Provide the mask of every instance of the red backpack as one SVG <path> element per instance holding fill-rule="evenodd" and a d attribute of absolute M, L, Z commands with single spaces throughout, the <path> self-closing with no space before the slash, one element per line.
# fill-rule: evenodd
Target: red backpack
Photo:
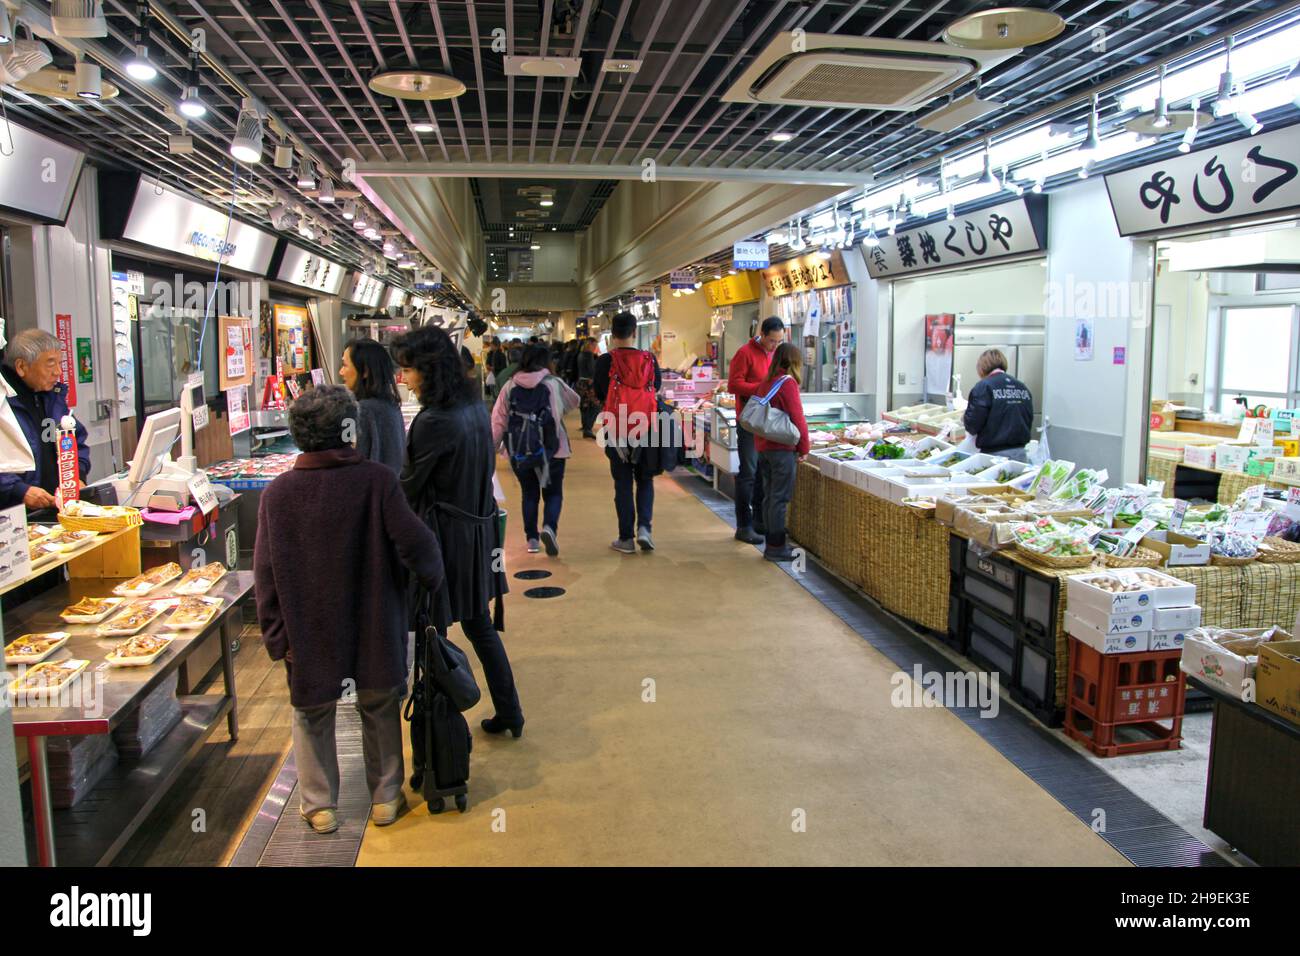
<path fill-rule="evenodd" d="M 604 407 L 607 440 L 616 445 L 644 445 L 658 409 L 654 380 L 655 362 L 652 354 L 641 350 L 622 348 L 611 351 L 610 383 Z"/>

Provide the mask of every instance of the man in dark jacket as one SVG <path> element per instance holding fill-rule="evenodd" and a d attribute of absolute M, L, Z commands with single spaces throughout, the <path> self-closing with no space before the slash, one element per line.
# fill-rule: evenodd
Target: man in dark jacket
<path fill-rule="evenodd" d="M 254 554 L 256 598 L 263 642 L 272 660 L 285 660 L 294 714 L 292 732 L 300 795 L 300 812 L 316 832 L 327 833 L 337 828 L 338 771 L 334 730 L 338 698 L 354 690 L 363 728 L 363 750 L 375 824 L 392 824 L 405 804 L 401 709 L 407 678 L 406 568 L 430 591 L 443 583 L 444 571 L 438 539 L 410 509 L 396 474 L 384 465 L 367 460 L 344 439 L 345 422 L 357 420 L 357 405 L 342 386 L 321 386 L 307 391 L 289 407 L 289 429 L 301 453 L 293 470 L 275 479 L 261 496 Z"/>
<path fill-rule="evenodd" d="M 589 337 L 582 341 L 577 360 L 577 382 L 576 389 L 581 399 L 580 412 L 583 438 L 595 439 L 593 430 L 596 418 L 601 408 L 601 404 L 596 395 L 594 388 L 595 367 L 599 352 L 595 338 Z"/>
<path fill-rule="evenodd" d="M 59 480 L 57 442 L 45 438 L 52 436 L 70 410 L 66 399 L 67 385 L 61 381 L 61 343 L 55 336 L 42 330 L 28 329 L 16 334 L 8 344 L 0 371 L 16 395 L 8 401 L 32 451 L 36 468 L 24 474 L 0 474 L 0 508 L 24 504 L 30 514 L 55 508 Z M 83 486 L 91 467 L 86 428 L 78 421 L 75 427 L 78 455 L 78 479 Z"/>
<path fill-rule="evenodd" d="M 981 452 L 998 455 L 1018 461 L 1025 461 L 1025 446 L 1030 439 L 1034 414 L 1032 395 L 1024 384 L 1007 373 L 1007 359 L 999 349 L 988 349 L 976 361 L 981 380 L 972 387 L 963 419 L 964 429 L 974 437 L 976 445 Z"/>

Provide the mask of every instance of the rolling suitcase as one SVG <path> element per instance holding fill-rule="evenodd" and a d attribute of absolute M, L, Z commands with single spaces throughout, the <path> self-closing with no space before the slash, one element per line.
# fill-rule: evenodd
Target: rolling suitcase
<path fill-rule="evenodd" d="M 430 814 L 442 813 L 448 797 L 453 797 L 457 808 L 462 813 L 467 810 L 469 766 L 472 740 L 468 724 L 461 711 L 477 703 L 478 689 L 464 655 L 431 627 L 417 629 L 412 691 L 404 715 L 411 725 L 413 773 L 410 780 L 412 789 L 420 791 L 428 804 Z"/>

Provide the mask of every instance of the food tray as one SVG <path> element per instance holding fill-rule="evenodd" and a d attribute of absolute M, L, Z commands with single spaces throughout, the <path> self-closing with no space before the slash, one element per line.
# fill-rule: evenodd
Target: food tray
<path fill-rule="evenodd" d="M 197 595 L 206 594 L 227 572 L 226 566 L 219 562 L 213 562 L 205 565 L 201 568 L 193 568 L 185 574 L 172 590 L 176 595 Z"/>
<path fill-rule="evenodd" d="M 1138 547 L 1132 555 L 1122 557 L 1103 553 L 1102 558 L 1104 566 L 1117 568 L 1130 567 L 1158 568 L 1164 559 L 1160 553 L 1148 548 Z"/>
<path fill-rule="evenodd" d="M 100 624 L 95 633 L 100 636 L 120 636 L 127 637 L 135 635 L 155 620 L 171 606 L 173 602 L 163 601 L 133 602 L 127 605 L 114 617 Z"/>
<path fill-rule="evenodd" d="M 97 624 L 121 608 L 126 598 L 110 597 L 112 598 L 87 598 L 82 600 L 93 601 L 104 609 L 94 613 L 82 614 L 76 613 L 73 609 L 82 602 L 67 606 L 60 614 L 61 619 L 67 623 L 74 624 Z"/>
<path fill-rule="evenodd" d="M 173 562 L 149 570 L 113 588 L 113 594 L 129 597 L 140 597 L 146 595 L 181 576 L 184 570 L 179 565 Z"/>
<path fill-rule="evenodd" d="M 25 634 L 6 645 L 4 649 L 4 664 L 35 664 L 45 659 L 66 643 L 70 636 L 69 632 L 48 632 L 42 633 Z M 38 640 L 47 640 L 51 642 L 42 650 L 24 653 L 13 649 L 23 643 L 33 639 Z"/>
<path fill-rule="evenodd" d="M 112 649 L 106 657 L 106 661 L 112 666 L 121 667 L 131 667 L 148 666 L 152 664 L 163 654 L 167 651 L 175 636 L 166 634 L 157 635 L 143 635 L 118 645 Z M 132 656 L 127 656 L 132 644 L 141 640 L 158 643 L 156 647 L 148 653 L 137 653 Z"/>
<path fill-rule="evenodd" d="M 168 626 L 173 628 L 186 630 L 199 629 L 207 625 L 225 604 L 221 598 L 197 597 L 186 597 L 181 599 L 169 619 Z"/>
<path fill-rule="evenodd" d="M 12 694 L 46 695 L 56 692 L 78 676 L 89 664 L 89 660 L 70 660 L 48 661 L 34 665 L 28 668 L 22 677 L 11 682 L 9 689 Z M 52 683 L 33 683 L 44 679 L 45 674 Z"/>
<path fill-rule="evenodd" d="M 1300 562 L 1300 544 L 1294 543 L 1278 537 L 1266 537 L 1260 543 L 1256 558 L 1260 563 L 1272 563 L 1276 564 Z"/>
<path fill-rule="evenodd" d="M 1059 556 L 1048 555 L 1017 543 L 1016 548 L 1017 552 L 1032 561 L 1053 569 L 1075 569 L 1091 567 L 1097 555 Z"/>

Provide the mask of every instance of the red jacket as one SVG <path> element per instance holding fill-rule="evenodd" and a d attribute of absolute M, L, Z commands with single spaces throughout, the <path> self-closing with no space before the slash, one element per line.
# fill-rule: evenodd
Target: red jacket
<path fill-rule="evenodd" d="M 772 354 L 763 349 L 756 339 L 751 339 L 737 350 L 729 365 L 728 389 L 737 399 L 737 416 L 743 410 L 746 399 L 761 391 L 765 393 L 766 389 L 761 388 L 766 380 L 770 366 Z"/>
<path fill-rule="evenodd" d="M 755 449 L 759 452 L 770 450 L 794 451 L 800 456 L 808 454 L 810 447 L 810 438 L 803 410 L 799 384 L 792 378 L 787 377 L 770 402 L 771 407 L 784 410 L 799 431 L 801 436 L 797 446 L 781 445 L 755 434 Z M 772 384 L 767 381 L 762 388 L 758 390 L 760 395 L 765 394 Z"/>

